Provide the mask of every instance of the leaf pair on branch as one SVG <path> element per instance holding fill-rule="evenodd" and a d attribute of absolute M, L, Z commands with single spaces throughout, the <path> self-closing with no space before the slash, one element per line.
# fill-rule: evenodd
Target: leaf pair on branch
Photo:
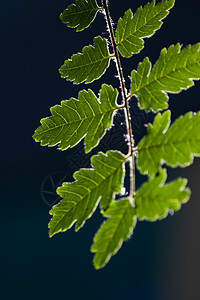
<path fill-rule="evenodd" d="M 162 20 L 169 14 L 169 10 L 174 6 L 174 0 L 164 0 L 156 4 L 154 0 L 143 7 L 139 7 L 134 15 L 130 8 L 119 20 L 114 34 L 110 18 L 107 1 L 102 0 L 102 7 L 98 6 L 96 0 L 76 0 L 75 4 L 71 4 L 60 16 L 61 20 L 69 27 L 76 28 L 77 31 L 81 31 L 89 26 L 99 12 L 103 12 L 106 17 L 112 43 L 112 53 L 106 39 L 99 36 L 95 37 L 93 45 L 85 46 L 81 53 L 74 54 L 71 58 L 66 60 L 59 70 L 62 78 L 77 84 L 84 82 L 88 84 L 101 77 L 109 66 L 111 60 L 115 58 L 122 89 L 123 103 L 120 107 L 117 103 L 118 90 L 107 84 L 103 84 L 97 97 L 91 89 L 79 91 L 78 99 L 63 100 L 61 104 L 50 108 L 52 115 L 41 120 L 41 125 L 35 132 L 33 138 L 43 146 L 53 146 L 58 145 L 58 149 L 63 150 L 73 147 L 83 139 L 85 144 L 85 152 L 87 153 L 97 146 L 112 124 L 115 111 L 123 109 L 125 113 L 129 143 L 129 153 L 125 155 L 118 151 L 100 152 L 91 157 L 92 169 L 81 169 L 74 174 L 75 182 L 66 182 L 56 191 L 63 199 L 49 211 L 53 216 L 49 224 L 49 236 L 68 230 L 75 224 L 78 231 L 92 215 L 99 204 L 102 214 L 106 219 L 95 236 L 91 251 L 95 253 L 94 264 L 96 269 L 104 267 L 111 257 L 117 253 L 123 242 L 131 236 L 137 222 L 143 220 L 154 221 L 165 218 L 170 211 L 176 211 L 180 209 L 182 204 L 188 201 L 190 196 L 190 190 L 186 188 L 187 180 L 180 178 L 167 184 L 167 171 L 162 167 L 164 163 L 171 167 L 184 167 L 190 165 L 193 161 L 194 156 L 200 156 L 200 112 L 195 114 L 190 112 L 180 117 L 170 126 L 171 120 L 170 109 L 160 114 L 160 111 L 168 108 L 168 93 L 178 93 L 194 85 L 194 80 L 200 79 L 200 44 L 190 45 L 182 49 L 179 43 L 163 49 L 156 63 L 153 67 L 148 57 L 139 63 L 137 70 L 131 72 L 130 92 L 126 95 L 126 87 L 121 66 L 120 55 L 124 57 L 130 57 L 140 52 L 144 46 L 144 38 L 152 36 L 162 25 Z M 153 123 L 148 125 L 147 135 L 135 146 L 130 133 L 132 129 L 130 120 L 129 101 L 131 97 L 136 97 L 141 108 L 150 111 L 158 112 Z M 133 186 L 128 196 L 124 196 L 119 200 L 115 199 L 123 187 L 125 174 L 125 162 L 130 162 L 130 183 L 135 184 L 131 180 L 135 174 L 135 164 L 142 174 L 148 174 L 148 181 L 135 191 Z"/>
<path fill-rule="evenodd" d="M 133 230 L 136 224 L 136 219 L 143 220 L 155 221 L 166 217 L 171 210 L 175 211 L 180 210 L 181 204 L 188 201 L 190 194 L 190 190 L 186 188 L 187 180 L 180 178 L 168 184 L 165 184 L 167 177 L 166 169 L 160 170 L 160 163 L 165 161 L 170 165 L 175 166 L 187 163 L 187 165 L 192 164 L 192 157 L 200 155 L 200 139 L 199 135 L 200 113 L 195 115 L 189 113 L 179 119 L 168 129 L 170 121 L 170 111 L 163 113 L 156 116 L 153 126 L 149 125 L 148 133 L 139 144 L 137 149 L 138 153 L 138 167 L 145 173 L 152 176 L 136 193 L 134 197 L 135 207 L 131 205 L 133 199 L 127 198 L 119 201 L 113 201 L 115 193 L 119 193 L 122 187 L 125 174 L 124 167 L 127 157 L 118 151 L 108 151 L 105 156 L 101 151 L 97 156 L 91 158 L 93 170 L 82 169 L 74 174 L 75 182 L 71 183 L 64 183 L 62 187 L 58 189 L 58 194 L 64 198 L 61 202 L 52 209 L 50 213 L 54 216 L 50 224 L 50 236 L 60 231 L 67 231 L 77 220 L 76 230 L 80 229 L 85 221 L 93 214 L 101 198 L 100 204 L 103 216 L 109 216 L 110 212 L 118 210 L 119 214 L 114 215 L 107 223 L 103 224 L 94 241 L 98 241 L 92 248 L 92 252 L 97 252 L 94 262 L 96 268 L 103 267 L 112 255 L 116 253 L 122 243 L 129 235 Z M 180 152 L 180 143 L 188 145 L 190 142 L 190 147 L 185 147 L 185 151 Z M 112 224 L 116 224 L 118 232 L 116 232 L 111 227 L 106 234 L 105 232 Z M 105 245 L 104 241 L 109 242 L 108 248 L 101 246 L 98 251 L 98 244 Z M 177 134 L 177 129 L 181 125 L 182 134 Z M 186 136 L 188 130 L 195 133 L 191 136 Z M 177 149 L 173 156 L 171 149 Z M 100 248 L 104 249 L 102 257 Z M 101 257 L 101 264 L 99 264 L 99 257 Z M 110 236 L 107 241 L 106 235 Z M 121 212 L 123 206 L 124 213 Z M 113 235 L 109 235 L 113 230 Z M 113 237 L 116 233 L 117 238 Z M 171 136 L 171 140 L 167 137 Z M 167 158 L 166 153 L 169 153 Z M 126 224 L 133 224 L 129 226 Z"/>

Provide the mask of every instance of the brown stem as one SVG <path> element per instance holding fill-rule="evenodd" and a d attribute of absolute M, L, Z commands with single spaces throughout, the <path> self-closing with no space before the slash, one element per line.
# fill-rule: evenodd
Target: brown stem
<path fill-rule="evenodd" d="M 133 201 L 133 197 L 135 192 L 135 169 L 134 146 L 134 142 L 132 130 L 131 119 L 128 102 L 126 86 L 125 85 L 125 81 L 122 68 L 118 49 L 117 48 L 114 32 L 108 7 L 108 5 L 107 0 L 102 0 L 102 4 L 105 11 L 106 16 L 106 20 L 109 31 L 111 42 L 112 43 L 113 51 L 116 61 L 116 65 L 119 78 L 120 82 L 121 92 L 123 101 L 125 117 L 126 122 L 127 132 L 129 151 L 127 156 L 129 157 L 130 165 L 130 200 Z"/>

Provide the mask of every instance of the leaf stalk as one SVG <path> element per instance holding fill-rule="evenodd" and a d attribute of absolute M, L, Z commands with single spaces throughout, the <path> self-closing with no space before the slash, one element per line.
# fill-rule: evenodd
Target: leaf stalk
<path fill-rule="evenodd" d="M 113 53 L 115 57 L 117 70 L 120 83 L 122 97 L 124 108 L 125 118 L 126 122 L 127 132 L 129 151 L 128 151 L 130 170 L 130 191 L 129 195 L 130 199 L 133 205 L 133 198 L 135 191 L 135 167 L 134 146 L 134 141 L 132 129 L 131 119 L 128 101 L 127 92 L 126 86 L 120 59 L 118 48 L 117 48 L 115 36 L 113 28 L 107 0 L 102 0 L 102 4 L 105 11 L 105 13 L 107 25 L 109 32 L 113 50 Z"/>

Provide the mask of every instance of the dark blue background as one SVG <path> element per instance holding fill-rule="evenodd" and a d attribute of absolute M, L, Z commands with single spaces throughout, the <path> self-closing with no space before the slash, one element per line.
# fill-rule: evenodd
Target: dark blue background
<path fill-rule="evenodd" d="M 42 147 L 33 141 L 32 135 L 42 117 L 49 115 L 49 108 L 64 99 L 77 96 L 78 90 L 89 87 L 84 85 L 76 86 L 60 78 L 57 70 L 63 62 L 73 54 L 81 50 L 84 45 L 91 44 L 95 35 L 107 36 L 103 15 L 98 15 L 96 21 L 85 31 L 75 34 L 75 30 L 66 28 L 57 17 L 72 1 L 25 0 L 1 2 L 1 4 L 1 109 L 1 218 L 1 240 L 0 267 L 1 271 L 0 288 L 1 299 L 61 299 L 116 300 L 120 299 L 131 300 L 159 300 L 200 299 L 199 278 L 200 261 L 199 256 L 200 247 L 199 194 L 200 190 L 199 183 L 200 166 L 199 160 L 195 159 L 195 164 L 187 168 L 170 171 L 170 180 L 180 175 L 189 179 L 189 185 L 193 192 L 190 202 L 182 207 L 181 211 L 161 222 L 153 223 L 142 222 L 138 224 L 133 236 L 103 270 L 95 271 L 92 265 L 92 255 L 89 251 L 93 236 L 102 220 L 97 211 L 91 220 L 87 221 L 85 227 L 77 233 L 72 230 L 49 239 L 47 227 L 49 220 L 49 207 L 41 196 L 41 187 L 46 177 L 53 173 L 54 175 L 65 174 L 67 180 L 73 180 L 72 173 L 78 169 L 79 163 L 83 167 L 87 166 L 89 160 L 76 162 L 77 154 L 81 159 L 81 144 L 63 153 L 53 148 Z M 195 0 L 177 0 L 174 8 L 165 21 L 161 30 L 145 42 L 146 48 L 141 53 L 128 60 L 122 59 L 126 78 L 141 59 L 148 55 L 153 63 L 158 58 L 160 49 L 178 41 L 185 46 L 189 43 L 199 42 L 199 2 Z M 200 106 L 199 101 L 200 86 L 197 82 L 195 87 L 178 95 L 171 95 L 170 102 L 173 119 L 189 110 L 198 111 Z M 147 1 L 110 0 L 110 8 L 115 28 L 118 19 L 130 6 L 134 12 L 138 5 L 147 3 Z M 97 94 L 102 82 L 112 83 L 115 88 L 119 86 L 118 80 L 112 77 L 116 74 L 114 64 L 100 80 L 89 85 Z M 141 130 L 135 133 L 137 139 L 141 138 Z M 105 139 L 100 146 L 101 151 L 106 143 Z"/>

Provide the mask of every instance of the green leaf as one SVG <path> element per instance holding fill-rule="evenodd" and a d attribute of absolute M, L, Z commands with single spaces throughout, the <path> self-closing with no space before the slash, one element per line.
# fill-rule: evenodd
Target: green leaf
<path fill-rule="evenodd" d="M 58 195 L 64 198 L 61 202 L 54 206 L 50 212 L 53 216 L 49 224 L 50 229 L 49 234 L 50 237 L 56 233 L 67 230 L 72 227 L 76 221 L 76 230 L 79 230 L 83 226 L 85 222 L 94 212 L 101 198 L 101 207 L 106 210 L 110 203 L 114 198 L 115 194 L 121 191 L 124 175 L 124 169 L 123 164 L 126 159 L 124 155 L 117 151 L 108 151 L 106 155 L 101 152 L 91 158 L 92 165 L 95 169 L 82 169 L 74 173 L 75 182 L 69 183 L 63 183 L 62 187 L 58 188 L 57 191 Z"/>
<path fill-rule="evenodd" d="M 181 204 L 185 203 L 189 200 L 190 194 L 190 190 L 187 188 L 185 188 L 188 180 L 180 178 L 168 184 L 164 184 L 166 180 L 167 176 L 166 170 L 162 168 L 158 176 L 149 179 L 149 181 L 143 184 L 143 185 L 137 192 L 134 198 L 135 199 L 136 213 L 140 220 L 144 220 L 155 221 L 167 217 L 168 213 L 172 211 L 176 211 L 181 208 Z"/>
<path fill-rule="evenodd" d="M 88 27 L 92 22 L 95 18 L 98 11 L 100 9 L 97 4 L 96 0 L 76 0 L 75 3 L 68 6 L 60 16 L 60 20 L 61 19 L 63 23 L 67 24 L 68 27 L 75 28 L 77 27 L 76 31 L 81 31 Z"/>
<path fill-rule="evenodd" d="M 193 79 L 194 80 L 200 79 L 200 43 L 191 46 L 191 44 L 182 50 L 180 44 L 172 45 L 167 51 L 165 47 L 161 52 L 161 56 L 151 71 L 151 64 L 147 56 L 139 65 L 137 71 L 133 70 L 131 76 L 132 80 L 131 95 L 136 95 L 139 100 L 140 107 L 147 110 L 152 110 L 156 111 L 166 109 L 168 106 L 168 96 L 165 92 L 178 93 L 194 85 Z"/>
<path fill-rule="evenodd" d="M 79 100 L 73 99 L 61 101 L 61 105 L 57 105 L 51 108 L 52 115 L 53 116 L 41 119 L 41 125 L 35 132 L 33 138 L 43 146 L 47 145 L 52 146 L 59 144 L 58 149 L 65 150 L 70 147 L 74 147 L 79 141 L 85 137 L 85 149 L 86 153 L 96 146 L 97 146 L 101 138 L 105 135 L 106 129 L 112 125 L 113 113 L 118 107 L 116 100 L 118 95 L 118 91 L 110 86 L 103 84 L 100 93 L 100 99 L 98 100 L 94 93 L 90 90 L 83 90 L 79 92 Z"/>
<path fill-rule="evenodd" d="M 159 170 L 160 164 L 166 163 L 170 166 L 175 167 L 179 166 L 184 167 L 192 164 L 194 156 L 200 156 L 200 111 L 197 114 L 190 112 L 185 115 L 178 118 L 169 129 L 170 121 L 170 111 L 168 110 L 161 115 L 160 113 L 156 116 L 153 125 L 150 124 L 148 127 L 148 134 L 141 141 L 138 146 L 138 162 L 137 164 L 142 173 L 148 173 L 150 177 L 155 174 Z"/>
<path fill-rule="evenodd" d="M 79 84 L 85 81 L 85 83 L 90 83 L 99 78 L 104 74 L 106 70 L 109 66 L 110 60 L 110 56 L 106 39 L 99 36 L 94 38 L 94 46 L 90 45 L 83 48 L 83 53 L 79 53 L 72 55 L 71 59 L 66 60 L 59 70 L 61 77 L 67 79 L 65 80 L 73 81 L 74 84 Z"/>
<path fill-rule="evenodd" d="M 130 9 L 125 13 L 123 19 L 121 17 L 119 20 L 116 32 L 116 40 L 118 48 L 122 56 L 126 57 L 130 57 L 134 54 L 139 53 L 144 47 L 144 42 L 143 38 L 152 36 L 155 32 L 155 31 L 159 29 L 163 23 L 161 20 L 165 18 L 169 14 L 169 10 L 174 6 L 174 0 L 165 0 L 155 5 L 155 1 L 153 1 L 142 8 L 141 5 L 137 10 L 135 16 Z"/>
<path fill-rule="evenodd" d="M 105 222 L 104 222 L 97 233 L 94 238 L 94 243 L 91 249 L 92 252 L 96 253 L 93 262 L 96 269 L 103 268 L 107 264 L 111 257 L 116 254 L 121 247 L 124 240 L 125 240 L 131 236 L 136 225 L 137 218 L 135 215 L 135 210 L 128 200 L 122 199 L 124 200 L 116 201 L 112 202 L 106 212 L 102 212 L 104 216 L 110 218 Z"/>

